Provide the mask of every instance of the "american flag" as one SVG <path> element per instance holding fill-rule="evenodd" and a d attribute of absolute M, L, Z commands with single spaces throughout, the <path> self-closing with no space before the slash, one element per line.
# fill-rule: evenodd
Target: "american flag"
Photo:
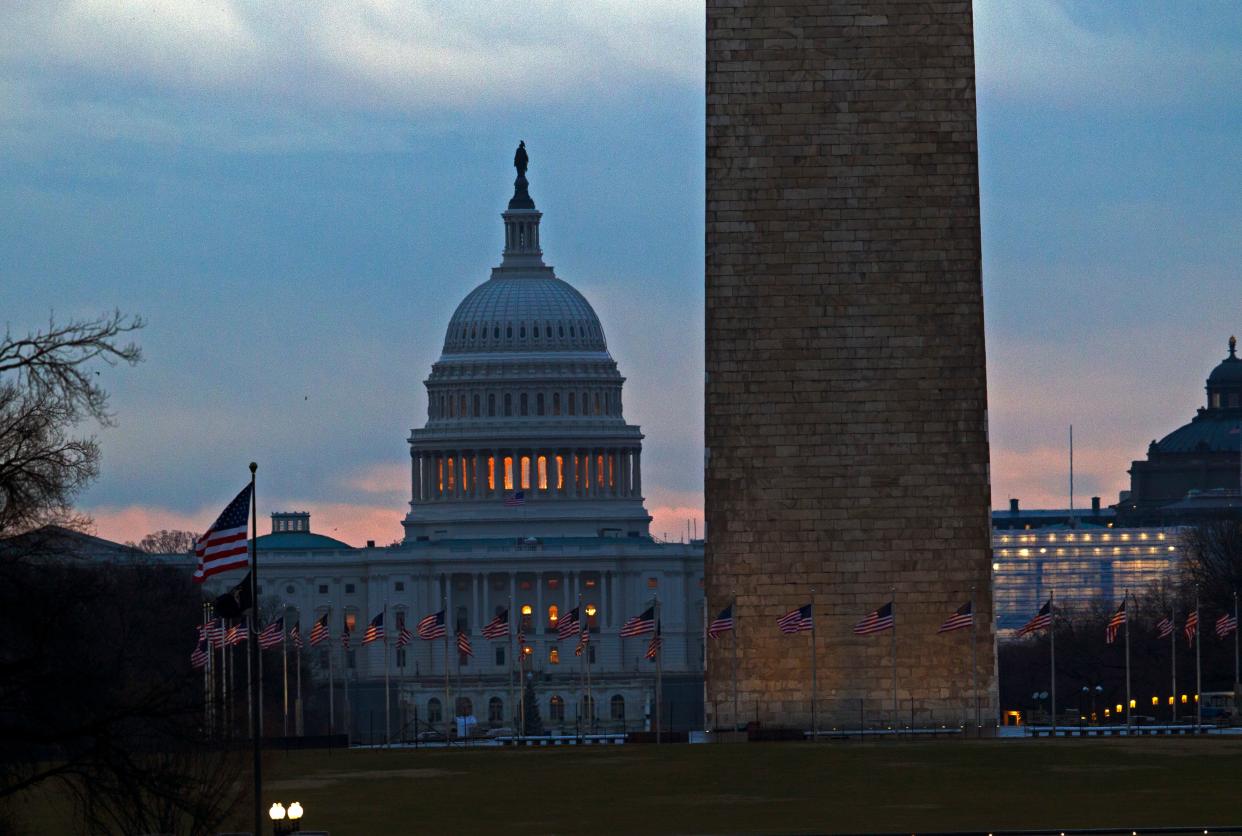
<path fill-rule="evenodd" d="M 811 631 L 813 627 L 813 621 L 812 604 L 808 604 L 790 611 L 777 619 L 778 627 L 783 634 L 794 634 L 805 631 Z"/>
<path fill-rule="evenodd" d="M 363 643 L 365 645 L 377 641 L 381 641 L 385 639 L 384 624 L 384 613 L 382 612 L 374 617 L 369 624 L 364 634 Z"/>
<path fill-rule="evenodd" d="M 341 638 L 342 647 L 347 650 L 350 648 L 351 636 L 348 624 L 343 627 Z"/>
<path fill-rule="evenodd" d="M 584 650 L 589 643 L 589 628 L 584 628 L 580 635 L 579 641 L 575 649 L 575 655 L 581 656 Z"/>
<path fill-rule="evenodd" d="M 973 602 L 968 602 L 960 607 L 942 623 L 938 629 L 937 633 L 945 633 L 973 626 L 974 622 L 973 607 Z"/>
<path fill-rule="evenodd" d="M 326 613 L 315 622 L 309 635 L 309 639 L 311 646 L 315 646 L 329 638 L 328 614 Z"/>
<path fill-rule="evenodd" d="M 507 609 L 494 616 L 482 629 L 482 636 L 486 639 L 491 640 L 508 637 L 509 636 L 508 611 Z"/>
<path fill-rule="evenodd" d="M 524 491 L 518 490 L 506 495 L 503 501 L 503 505 L 506 507 L 516 507 L 524 505 L 525 498 Z"/>
<path fill-rule="evenodd" d="M 191 664 L 194 669 L 201 669 L 206 666 L 209 656 L 206 638 L 200 638 L 190 657 Z"/>
<path fill-rule="evenodd" d="M 567 639 L 574 636 L 578 631 L 580 625 L 579 616 L 579 607 L 575 608 L 559 619 L 557 627 L 558 635 L 558 641 Z"/>
<path fill-rule="evenodd" d="M 891 601 L 867 615 L 854 626 L 853 631 L 855 635 L 870 635 L 892 629 L 894 625 L 893 603 Z"/>
<path fill-rule="evenodd" d="M 441 611 L 423 617 L 416 625 L 416 632 L 419 638 L 425 640 L 433 640 L 439 638 L 444 638 L 447 634 L 446 626 L 445 611 Z"/>
<path fill-rule="evenodd" d="M 280 646 L 283 640 L 283 617 L 267 624 L 258 634 L 258 641 L 260 649 L 269 649 Z"/>
<path fill-rule="evenodd" d="M 731 604 L 720 612 L 718 616 L 710 623 L 707 632 L 708 637 L 713 638 L 717 638 L 724 633 L 733 631 L 734 627 L 733 610 L 733 605 Z"/>
<path fill-rule="evenodd" d="M 199 562 L 192 579 L 197 583 L 203 583 L 208 577 L 232 569 L 246 566 L 248 561 L 247 552 L 248 514 L 250 507 L 252 486 L 248 484 L 225 509 L 213 524 L 196 542 L 194 549 Z"/>
<path fill-rule="evenodd" d="M 1051 599 L 1040 608 L 1037 614 L 1018 631 L 1017 636 L 1024 636 L 1039 630 L 1045 629 L 1051 626 L 1053 621 L 1051 611 Z"/>
<path fill-rule="evenodd" d="M 226 631 L 223 623 L 221 619 L 214 619 L 207 624 L 206 631 L 208 640 L 213 648 L 218 649 L 223 647 Z"/>
<path fill-rule="evenodd" d="M 526 641 L 526 636 L 523 630 L 519 628 L 519 630 L 516 639 L 519 646 L 520 647 L 524 646 Z"/>
<path fill-rule="evenodd" d="M 295 624 L 289 631 L 289 638 L 295 649 L 301 649 L 303 646 L 303 642 L 299 624 Z"/>
<path fill-rule="evenodd" d="M 458 630 L 456 637 L 457 648 L 459 653 L 468 657 L 473 655 L 472 646 L 468 636 L 465 631 Z"/>
<path fill-rule="evenodd" d="M 1218 638 L 1222 639 L 1237 630 L 1237 620 L 1235 616 L 1228 614 L 1224 614 L 1217 619 L 1215 626 L 1215 631 Z"/>
<path fill-rule="evenodd" d="M 620 637 L 635 637 L 649 634 L 653 632 L 655 627 L 654 607 L 651 607 L 641 613 L 627 620 L 623 625 L 620 632 Z"/>
<path fill-rule="evenodd" d="M 406 646 L 412 643 L 413 635 L 406 625 L 404 612 L 398 612 L 397 616 L 397 620 L 399 632 L 396 644 L 398 648 Z"/>
<path fill-rule="evenodd" d="M 1175 626 L 1172 616 L 1165 616 L 1156 624 L 1157 638 L 1167 638 L 1174 632 Z"/>
<path fill-rule="evenodd" d="M 1183 631 L 1189 646 L 1191 644 L 1198 633 L 1199 614 L 1197 609 L 1188 613 Z"/>
<path fill-rule="evenodd" d="M 645 658 L 649 660 L 654 660 L 657 656 L 662 646 L 662 636 L 658 625 L 655 633 L 652 637 L 645 653 Z"/>
<path fill-rule="evenodd" d="M 242 643 L 248 640 L 249 629 L 247 624 L 239 623 L 230 626 L 225 636 L 225 644 L 228 646 L 234 646 Z"/>
<path fill-rule="evenodd" d="M 1111 617 L 1106 627 L 1106 643 L 1111 644 L 1115 642 L 1117 634 L 1122 626 L 1126 623 L 1126 603 L 1124 600 L 1115 613 Z"/>

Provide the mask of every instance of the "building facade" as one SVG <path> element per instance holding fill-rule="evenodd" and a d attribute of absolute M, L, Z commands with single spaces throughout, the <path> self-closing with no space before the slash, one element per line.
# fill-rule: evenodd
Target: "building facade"
<path fill-rule="evenodd" d="M 806 637 L 781 635 L 775 620 L 815 596 L 815 661 L 821 722 L 857 725 L 861 714 L 887 722 L 957 717 L 974 698 L 972 662 L 959 634 L 937 635 L 938 624 L 973 595 L 979 627 L 979 696 L 985 721 L 995 716 L 988 508 L 989 500 L 972 19 L 971 3 L 898 0 L 841 3 L 710 0 L 707 5 L 706 502 L 708 599 L 713 609 L 737 598 L 741 718 L 805 727 L 811 723 L 812 663 Z M 731 705 L 731 650 L 727 641 L 708 646 L 708 697 L 713 704 Z M 894 599 L 898 634 L 895 660 L 888 636 L 854 636 L 853 623 Z M 900 716 L 892 715 L 894 669 Z"/>
<path fill-rule="evenodd" d="M 349 683 L 351 723 L 356 733 L 383 716 L 386 679 L 392 716 L 438 724 L 453 716 L 473 716 L 482 727 L 514 727 L 522 672 L 531 684 L 544 726 L 552 730 L 639 729 L 651 724 L 657 663 L 645 657 L 650 637 L 620 638 L 623 621 L 657 605 L 662 637 L 663 727 L 702 726 L 703 614 L 703 544 L 654 541 L 642 496 L 642 433 L 622 415 L 623 379 L 607 347 L 601 323 L 587 300 L 543 262 L 537 209 L 529 194 L 523 147 L 513 197 L 503 215 L 505 245 L 502 263 L 460 303 L 447 328 L 442 354 L 427 379 L 428 409 L 425 424 L 410 433 L 411 496 L 402 543 L 356 548 L 313 532 L 309 514 L 273 513 L 271 533 L 259 538 L 262 605 L 271 612 L 283 612 L 308 635 L 314 621 L 327 614 L 332 638 L 312 651 L 322 688 L 330 660 L 337 685 L 337 729 L 344 722 L 342 681 Z M 446 614 L 447 639 L 395 646 L 400 629 L 442 609 Z M 574 655 L 580 636 L 558 641 L 560 620 L 577 607 L 590 633 L 584 654 Z M 481 636 L 484 625 L 508 610 L 512 636 L 492 641 Z M 387 640 L 362 646 L 365 627 L 384 612 Z M 210 579 L 215 592 L 237 583 L 236 572 Z M 473 655 L 457 652 L 456 632 L 469 637 Z"/>

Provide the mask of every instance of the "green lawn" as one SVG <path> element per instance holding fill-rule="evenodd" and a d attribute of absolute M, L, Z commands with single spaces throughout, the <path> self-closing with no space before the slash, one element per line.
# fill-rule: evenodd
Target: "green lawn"
<path fill-rule="evenodd" d="M 1242 823 L 1238 770 L 1242 763 L 1242 741 L 1217 738 L 1196 740 L 905 742 L 865 743 L 638 746 L 528 750 L 418 751 L 365 751 L 274 755 L 266 795 L 273 799 L 301 801 L 307 810 L 306 827 L 328 829 L 334 834 L 495 833 L 722 833 L 941 830 L 964 828 L 1221 825 Z"/>
<path fill-rule="evenodd" d="M 306 809 L 305 828 L 330 830 L 334 836 L 463 833 L 527 834 L 572 833 L 612 834 L 783 833 L 1129 826 L 1242 825 L 1239 771 L 1242 766 L 1242 738 L 1207 739 L 903 741 L 768 744 L 571 747 L 541 749 L 395 750 L 271 753 L 265 757 L 265 803 L 300 801 Z M 44 798 L 26 808 L 37 833 L 64 833 L 65 799 Z M 248 830 L 243 809 L 232 826 Z"/>

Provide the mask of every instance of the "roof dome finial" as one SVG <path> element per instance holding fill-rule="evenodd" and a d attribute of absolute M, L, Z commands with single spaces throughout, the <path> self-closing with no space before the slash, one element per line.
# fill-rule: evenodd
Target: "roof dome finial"
<path fill-rule="evenodd" d="M 1236 336 L 1231 336 L 1228 341 L 1229 351 L 1229 357 L 1232 359 L 1236 359 L 1236 351 L 1237 341 Z"/>
<path fill-rule="evenodd" d="M 520 143 L 515 153 L 513 164 L 518 173 L 514 184 L 514 194 L 508 205 L 508 209 L 528 209 L 533 210 L 535 206 L 528 192 L 528 182 L 526 176 L 529 160 L 523 139 Z"/>

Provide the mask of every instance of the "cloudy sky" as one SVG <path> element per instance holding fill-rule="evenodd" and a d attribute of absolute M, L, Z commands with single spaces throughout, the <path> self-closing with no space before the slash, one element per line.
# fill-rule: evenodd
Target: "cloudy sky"
<path fill-rule="evenodd" d="M 315 529 L 352 541 L 397 539 L 408 496 L 406 434 L 425 414 L 423 385 L 454 306 L 500 258 L 502 208 L 512 187 L 512 147 L 523 138 L 531 151 L 531 191 L 543 212 L 545 258 L 595 304 L 627 384 L 627 417 L 646 431 L 645 484 L 656 533 L 679 534 L 687 518 L 702 519 L 703 9 L 699 2 L 443 3 L 374 0 L 286 5 L 228 0 L 50 0 L 0 14 L 0 310 L 12 330 L 118 308 L 147 317 L 142 366 L 103 371 L 119 425 L 102 431 L 103 473 L 81 499 L 103 536 L 131 540 L 160 527 L 203 529 L 246 478 L 245 462 L 261 462 L 261 510 L 310 509 Z M 976 28 L 994 504 L 1065 505 L 1067 430 L 1075 425 L 1078 502 L 1094 493 L 1114 502 L 1131 458 L 1194 414 L 1206 376 L 1242 320 L 1242 8 L 1231 1 L 1190 5 L 976 1 Z"/>

